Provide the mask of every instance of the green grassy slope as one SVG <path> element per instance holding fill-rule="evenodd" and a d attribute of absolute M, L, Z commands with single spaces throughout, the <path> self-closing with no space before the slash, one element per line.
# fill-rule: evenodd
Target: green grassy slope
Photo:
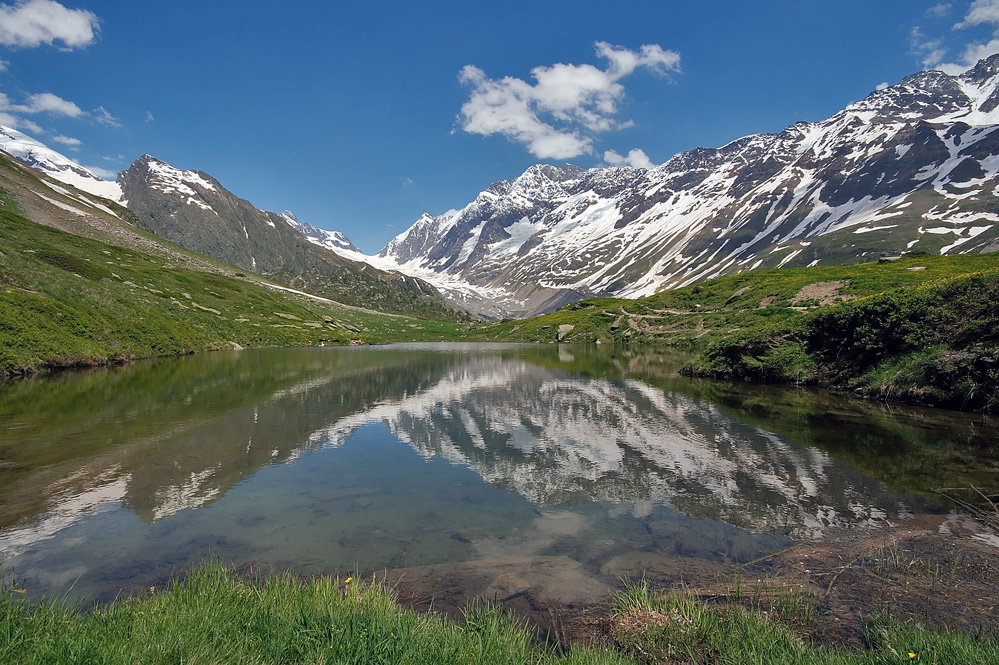
<path fill-rule="evenodd" d="M 994 303 L 999 302 L 999 253 L 950 256 L 911 255 L 889 262 L 758 271 L 719 278 L 637 300 L 595 299 L 581 301 L 535 319 L 474 326 L 469 333 L 474 340 L 557 341 L 596 343 L 648 343 L 687 347 L 704 352 L 688 369 L 692 374 L 757 381 L 810 383 L 852 390 L 871 396 L 966 409 L 999 410 L 999 316 Z"/>
<path fill-rule="evenodd" d="M 7 198 L 0 210 L 0 377 L 48 368 L 101 363 L 222 348 L 365 343 L 453 338 L 459 329 L 456 324 L 361 311 L 267 287 L 247 279 L 174 265 L 161 257 L 92 240 L 33 223 L 11 210 L 17 204 Z"/>

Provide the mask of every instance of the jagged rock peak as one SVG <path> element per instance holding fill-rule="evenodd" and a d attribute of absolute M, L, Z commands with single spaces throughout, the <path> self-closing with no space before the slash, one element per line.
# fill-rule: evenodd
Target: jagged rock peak
<path fill-rule="evenodd" d="M 999 53 L 993 55 L 978 61 L 975 66 L 960 76 L 967 80 L 978 83 L 986 81 L 999 75 Z"/>
<path fill-rule="evenodd" d="M 561 167 L 549 164 L 532 165 L 515 179 L 495 182 L 458 213 L 430 220 L 424 216 L 381 251 L 382 265 L 406 266 L 492 317 L 539 312 L 583 295 L 639 296 L 729 273 L 766 267 L 815 265 L 869 260 L 883 252 L 918 251 L 941 253 L 988 251 L 999 243 L 999 216 L 989 202 L 999 194 L 999 53 L 957 77 L 941 71 L 922 71 L 848 106 L 824 120 L 795 123 L 778 134 L 763 133 L 738 138 L 719 148 L 695 148 L 651 169 Z"/>

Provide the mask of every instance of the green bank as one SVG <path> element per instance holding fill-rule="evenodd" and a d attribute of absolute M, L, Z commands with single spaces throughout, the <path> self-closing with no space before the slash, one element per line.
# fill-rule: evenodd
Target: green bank
<path fill-rule="evenodd" d="M 208 350 L 268 346 L 317 346 L 435 340 L 456 337 L 462 326 L 453 322 L 374 312 L 269 286 L 240 273 L 205 271 L 163 257 L 105 243 L 34 223 L 12 211 L 10 199 L 0 210 L 0 377 L 54 368 L 121 362 L 137 358 L 183 354 Z"/>
<path fill-rule="evenodd" d="M 844 390 L 863 396 L 958 409 L 996 411 L 999 406 L 999 314 L 995 304 L 999 295 L 999 253 L 944 256 L 913 254 L 873 263 L 757 271 L 720 278 L 635 300 L 599 298 L 581 301 L 535 319 L 478 325 L 469 332 L 475 339 L 492 340 L 644 344 L 673 346 L 695 350 L 700 354 L 685 370 L 690 375 L 751 381 L 806 384 Z"/>
<path fill-rule="evenodd" d="M 303 580 L 287 574 L 243 578 L 214 563 L 198 568 L 165 590 L 150 588 L 147 594 L 79 612 L 56 601 L 25 602 L 16 585 L 0 588 L 0 661 L 7 663 L 424 663 L 438 665 L 450 663 L 580 663 L 711 663 L 715 664 L 778 663 L 861 665 L 901 662 L 991 664 L 999 645 L 992 638 L 964 636 L 941 630 L 930 631 L 881 616 L 869 622 L 866 647 L 852 650 L 812 645 L 804 632 L 814 608 L 812 599 L 785 592 L 767 603 L 765 612 L 758 600 L 710 605 L 684 593 L 656 593 L 644 584 L 631 584 L 617 599 L 606 640 L 595 646 L 545 644 L 519 622 L 488 604 L 467 608 L 460 623 L 434 613 L 419 613 L 399 607 L 383 585 L 362 583 L 350 577 L 326 577 Z"/>

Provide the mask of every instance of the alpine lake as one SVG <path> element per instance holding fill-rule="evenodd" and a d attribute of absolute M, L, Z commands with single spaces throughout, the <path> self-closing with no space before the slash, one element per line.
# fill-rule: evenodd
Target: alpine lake
<path fill-rule="evenodd" d="M 760 561 L 802 543 L 819 543 L 835 534 L 866 534 L 875 540 L 907 523 L 963 531 L 984 547 L 999 547 L 995 529 L 965 517 L 945 495 L 971 501 L 966 489 L 999 487 L 999 436 L 996 419 L 974 414 L 872 403 L 814 390 L 687 379 L 676 373 L 684 354 L 667 350 L 561 346 L 429 344 L 337 349 L 258 349 L 137 362 L 116 368 L 63 373 L 0 384 L 0 555 L 3 575 L 34 598 L 60 596 L 85 605 L 162 586 L 202 560 L 218 560 L 245 571 L 292 570 L 299 574 L 387 578 L 406 603 L 448 611 L 479 597 L 500 602 L 545 624 L 545 616 L 604 603 L 628 578 L 688 583 L 729 577 L 737 566 Z"/>

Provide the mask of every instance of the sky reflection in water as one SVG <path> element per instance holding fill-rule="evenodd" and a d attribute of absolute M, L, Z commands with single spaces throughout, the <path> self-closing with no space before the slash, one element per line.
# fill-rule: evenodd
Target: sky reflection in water
<path fill-rule="evenodd" d="M 448 345 L 328 350 L 265 350 L 203 355 L 0 386 L 0 500 L 0 544 L 5 570 L 39 593 L 63 590 L 76 581 L 74 592 L 92 599 L 160 583 L 190 564 L 209 556 L 235 563 L 259 562 L 308 574 L 516 560 L 551 562 L 596 585 L 606 585 L 648 561 L 662 566 L 680 558 L 708 566 L 747 561 L 832 527 L 872 524 L 935 507 L 917 496 L 890 488 L 816 446 L 803 446 L 761 426 L 759 410 L 735 406 L 727 388 L 676 378 L 672 359 L 650 354 L 529 347 L 468 347 Z M 881 436 L 892 455 L 898 455 L 899 426 L 858 418 L 858 431 Z M 856 442 L 857 433 L 843 429 L 841 440 Z"/>

